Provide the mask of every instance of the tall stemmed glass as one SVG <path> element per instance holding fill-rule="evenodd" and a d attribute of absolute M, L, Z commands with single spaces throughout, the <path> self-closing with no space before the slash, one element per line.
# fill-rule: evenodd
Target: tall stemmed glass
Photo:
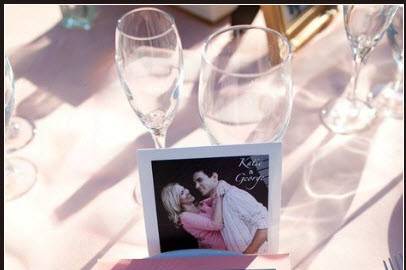
<path fill-rule="evenodd" d="M 371 108 L 367 103 L 358 97 L 357 90 L 359 73 L 363 63 L 365 64 L 370 53 L 382 37 L 389 26 L 398 7 L 394 5 L 343 5 L 344 19 L 344 23 L 347 37 L 350 42 L 354 61 L 354 71 L 349 90 L 345 96 L 328 102 L 321 110 L 321 119 L 325 126 L 335 133 L 346 134 L 362 130 L 368 126 L 375 117 L 376 113 L 375 109 Z"/>
<path fill-rule="evenodd" d="M 153 8 L 140 8 L 131 11 L 122 16 L 117 23 L 115 40 L 116 44 L 115 56 L 119 77 L 130 105 L 136 114 L 152 135 L 156 148 L 164 148 L 167 130 L 173 120 L 178 106 L 179 90 L 183 82 L 183 61 L 182 46 L 174 20 L 170 15 L 163 11 Z M 140 202 L 136 189 L 134 189 L 133 196 L 136 202 Z"/>
<path fill-rule="evenodd" d="M 403 8 L 399 8 L 390 25 L 387 31 L 387 35 L 392 52 L 393 57 L 396 63 L 397 70 L 394 81 L 391 82 L 382 89 L 376 97 L 371 91 L 369 98 L 370 105 L 380 110 L 384 115 L 401 119 L 403 116 L 403 110 L 404 90 L 403 86 L 404 76 L 404 58 L 403 37 L 404 39 L 403 30 Z"/>
<path fill-rule="evenodd" d="M 199 83 L 199 112 L 212 144 L 228 144 L 257 143 L 277 141 L 281 141 L 289 122 L 292 104 L 291 51 L 290 46 L 286 38 L 279 33 L 268 28 L 248 25 L 239 25 L 226 28 L 218 31 L 209 37 L 204 46 Z"/>
<path fill-rule="evenodd" d="M 141 121 L 150 131 L 154 140 L 156 148 L 165 148 L 165 139 L 167 130 L 175 115 L 178 103 L 179 89 L 183 81 L 183 62 L 181 41 L 173 18 L 165 12 L 154 8 L 140 8 L 128 12 L 119 19 L 116 29 L 116 43 L 115 58 L 121 83 L 132 108 Z"/>
<path fill-rule="evenodd" d="M 19 197 L 28 191 L 34 184 L 36 180 L 36 168 L 32 163 L 24 159 L 15 157 L 9 158 L 5 150 L 4 154 L 5 158 L 4 165 L 5 165 L 4 178 L 4 195 L 6 201 Z M 5 114 L 4 131 L 6 135 L 10 124 L 10 119 L 14 110 L 15 100 L 14 78 L 12 68 L 9 61 L 5 55 L 4 58 L 4 116 Z M 7 136 L 4 137 L 7 143 Z"/>
<path fill-rule="evenodd" d="M 34 123 L 30 120 L 19 116 L 14 115 L 10 118 L 7 130 L 6 137 L 7 145 L 5 145 L 8 153 L 13 152 L 20 149 L 24 147 L 32 141 L 34 137 L 36 131 Z"/>

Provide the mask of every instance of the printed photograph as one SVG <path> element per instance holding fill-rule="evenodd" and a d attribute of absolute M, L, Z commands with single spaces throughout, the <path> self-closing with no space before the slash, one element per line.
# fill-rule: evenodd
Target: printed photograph
<path fill-rule="evenodd" d="M 160 252 L 184 249 L 194 249 L 198 248 L 207 249 L 227 250 L 247 254 L 266 253 L 268 248 L 268 235 L 267 231 L 268 227 L 269 155 L 246 155 L 244 156 L 236 156 L 166 160 L 152 160 L 151 164 L 159 239 Z"/>

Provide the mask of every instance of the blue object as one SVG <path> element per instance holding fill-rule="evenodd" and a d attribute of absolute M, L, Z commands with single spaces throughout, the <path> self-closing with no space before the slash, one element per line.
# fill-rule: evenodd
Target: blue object
<path fill-rule="evenodd" d="M 90 5 L 59 5 L 60 9 L 62 13 L 62 24 L 64 27 L 69 29 L 78 28 L 86 30 L 91 30 L 92 23 L 95 18 L 97 14 L 96 6 Z"/>
<path fill-rule="evenodd" d="M 206 249 L 186 249 L 184 250 L 178 250 L 166 252 L 154 256 L 151 258 L 166 258 L 185 257 L 189 257 L 200 256 L 198 257 L 207 256 L 233 256 L 240 255 L 240 254 L 235 252 L 222 250 Z"/>

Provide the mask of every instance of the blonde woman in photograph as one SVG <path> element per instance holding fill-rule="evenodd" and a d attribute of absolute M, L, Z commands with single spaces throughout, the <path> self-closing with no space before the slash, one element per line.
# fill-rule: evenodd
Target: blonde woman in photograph
<path fill-rule="evenodd" d="M 161 192 L 161 198 L 163 205 L 167 212 L 170 220 L 174 223 L 176 227 L 181 227 L 187 232 L 196 238 L 198 242 L 199 248 L 226 250 L 226 246 L 220 231 L 223 227 L 223 222 L 222 203 L 224 194 L 220 191 L 214 194 L 210 197 L 196 204 L 194 196 L 190 194 L 189 190 L 177 183 L 170 183 L 163 188 Z"/>

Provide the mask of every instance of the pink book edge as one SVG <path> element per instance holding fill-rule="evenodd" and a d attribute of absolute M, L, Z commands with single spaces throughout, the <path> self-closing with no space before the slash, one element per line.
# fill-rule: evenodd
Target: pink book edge
<path fill-rule="evenodd" d="M 277 254 L 273 255 L 252 255 L 230 256 L 214 256 L 192 257 L 157 258 L 131 259 L 126 259 L 115 261 L 107 261 L 99 260 L 94 269 L 97 270 L 188 270 L 192 269 L 197 270 L 206 270 L 247 269 L 266 269 L 287 270 L 291 269 L 289 254 Z"/>

